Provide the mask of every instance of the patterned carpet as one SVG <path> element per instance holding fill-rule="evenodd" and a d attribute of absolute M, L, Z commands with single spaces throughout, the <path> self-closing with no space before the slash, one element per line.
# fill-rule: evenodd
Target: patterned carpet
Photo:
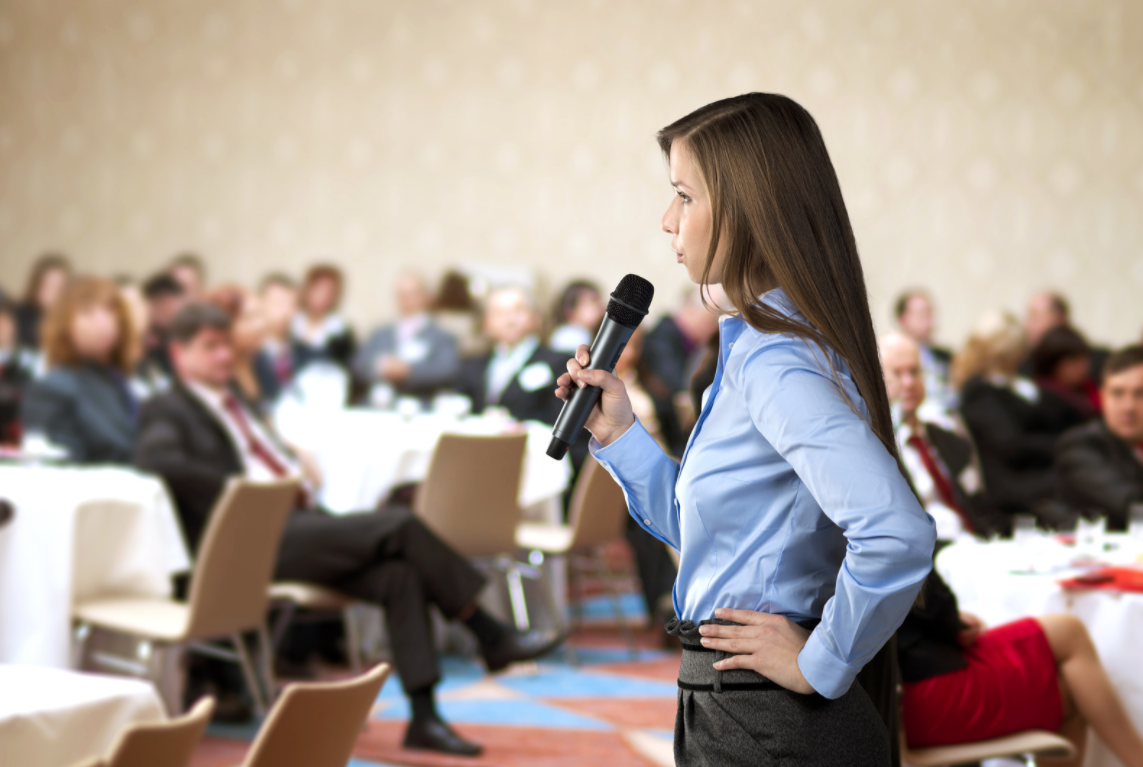
<path fill-rule="evenodd" d="M 595 620 L 608 608 L 602 601 L 590 600 L 585 630 L 572 637 L 576 664 L 561 650 L 535 664 L 527 664 L 490 677 L 477 661 L 447 656 L 442 663 L 444 680 L 438 688 L 439 710 L 464 736 L 484 745 L 485 753 L 476 759 L 450 757 L 400 748 L 409 710 L 397 678 L 390 678 L 381 692 L 367 727 L 357 742 L 351 767 L 415 766 L 420 767 L 571 767 L 575 765 L 645 767 L 653 763 L 638 754 L 629 742 L 650 742 L 659 749 L 670 743 L 675 711 L 678 653 L 651 649 L 659 640 L 658 632 L 642 632 L 636 636 L 641 648 L 633 660 L 618 631 Z M 258 725 L 242 727 L 212 726 L 191 767 L 228 767 L 240 763 Z M 641 621 L 637 598 L 625 594 L 624 609 Z"/>

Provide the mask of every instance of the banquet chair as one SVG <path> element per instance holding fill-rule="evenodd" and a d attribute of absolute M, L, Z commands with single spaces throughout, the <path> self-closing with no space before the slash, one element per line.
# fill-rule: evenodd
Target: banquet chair
<path fill-rule="evenodd" d="M 614 617 L 619 625 L 632 658 L 637 657 L 638 651 L 633 632 L 624 614 L 616 584 L 617 575 L 611 571 L 603 552 L 603 546 L 624 539 L 628 512 L 626 498 L 618 484 L 594 458 L 589 457 L 582 467 L 571 498 L 568 525 L 523 522 L 517 527 L 516 542 L 521 548 L 549 555 L 568 557 L 570 581 L 575 598 L 572 603 L 578 622 L 582 622 L 583 600 L 582 576 L 585 572 L 604 576 Z"/>
<path fill-rule="evenodd" d="M 240 664 L 258 714 L 265 714 L 267 696 L 273 696 L 272 651 L 265 625 L 269 586 L 284 525 L 295 504 L 299 486 L 296 480 L 257 483 L 235 478 L 229 482 L 213 510 L 201 544 L 191 580 L 188 602 L 149 596 L 104 597 L 80 602 L 73 607 L 73 617 L 76 622 L 76 666 L 82 658 L 86 640 L 94 627 L 141 638 L 136 661 L 97 652 L 91 657 L 97 664 L 139 675 L 150 676 L 153 645 L 182 645 L 188 650 Z M 242 632 L 257 631 L 264 688 L 260 684 Z M 230 640 L 233 650 L 208 640 Z"/>
<path fill-rule="evenodd" d="M 516 560 L 516 531 L 521 515 L 518 498 L 527 435 L 479 436 L 443 434 L 435 447 L 426 478 L 417 489 L 413 505 L 415 513 L 439 536 L 457 551 L 470 558 L 487 561 L 505 575 L 514 621 L 522 631 L 530 626 L 522 579 L 526 577 L 538 579 L 541 571 Z"/>
<path fill-rule="evenodd" d="M 304 582 L 289 581 L 272 583 L 268 592 L 271 604 L 280 606 L 281 610 L 273 626 L 271 638 L 274 648 L 279 645 L 290 623 L 296 620 L 295 615 L 297 608 L 323 613 L 341 614 L 347 645 L 347 655 L 353 674 L 360 674 L 364 664 L 364 655 L 361 644 L 361 633 L 355 609 L 362 602 L 352 597 L 327 587 Z"/>
<path fill-rule="evenodd" d="M 375 701 L 390 671 L 389 664 L 380 664 L 364 674 L 346 681 L 313 683 L 294 683 L 287 686 L 262 726 L 241 767 L 345 767 Z"/>
<path fill-rule="evenodd" d="M 214 699 L 208 696 L 200 699 L 186 715 L 166 722 L 131 725 L 120 734 L 108 756 L 87 761 L 73 767 L 187 767 L 208 724 L 215 705 Z"/>
<path fill-rule="evenodd" d="M 1045 731 L 1030 730 L 991 740 L 921 749 L 908 749 L 903 730 L 901 738 L 901 763 L 910 767 L 947 767 L 1003 758 L 1023 759 L 1029 767 L 1035 767 L 1037 757 L 1054 758 L 1069 758 L 1075 756 L 1076 750 L 1071 742 L 1057 734 Z"/>

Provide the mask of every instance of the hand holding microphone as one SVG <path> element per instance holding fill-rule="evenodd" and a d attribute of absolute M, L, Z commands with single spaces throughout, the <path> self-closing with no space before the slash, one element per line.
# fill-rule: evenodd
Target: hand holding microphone
<path fill-rule="evenodd" d="M 558 460 L 564 456 L 571 444 L 575 442 L 586 425 L 595 437 L 606 445 L 623 433 L 635 421 L 624 384 L 611 374 L 627 343 L 648 311 L 654 292 L 652 284 L 637 275 L 627 274 L 612 293 L 599 330 L 590 348 L 579 346 L 576 358 L 568 362 L 568 374 L 559 376 L 557 394 L 565 403 L 553 429 L 553 436 L 546 454 Z"/>
<path fill-rule="evenodd" d="M 623 381 L 613 374 L 603 370 L 585 369 L 590 362 L 590 351 L 588 345 L 582 345 L 577 348 L 576 357 L 567 362 L 568 372 L 558 377 L 556 396 L 566 401 L 572 396 L 573 392 L 586 386 L 595 386 L 601 388 L 601 396 L 598 405 L 592 409 L 584 425 L 599 442 L 606 446 L 623 434 L 635 421 L 631 403 Z"/>

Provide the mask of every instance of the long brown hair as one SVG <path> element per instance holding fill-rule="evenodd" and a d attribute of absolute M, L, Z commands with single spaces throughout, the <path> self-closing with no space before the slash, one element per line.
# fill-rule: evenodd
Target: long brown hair
<path fill-rule="evenodd" d="M 49 272 L 61 270 L 70 276 L 71 270 L 70 261 L 63 254 L 52 252 L 47 252 L 38 257 L 34 263 L 25 286 L 23 301 L 26 305 L 37 306 L 40 288 L 43 281 Z M 45 309 L 48 307 L 39 307 Z"/>
<path fill-rule="evenodd" d="M 42 346 L 50 367 L 72 367 L 84 362 L 75 346 L 72 336 L 72 323 L 77 313 L 94 306 L 102 306 L 110 310 L 115 317 L 119 328 L 119 336 L 108 363 L 125 374 L 130 374 L 137 360 L 139 345 L 136 341 L 135 330 L 129 307 L 116 285 L 109 280 L 95 277 L 81 277 L 71 281 L 58 302 L 47 312 L 42 329 Z"/>
<path fill-rule="evenodd" d="M 659 131 L 658 142 L 669 159 L 672 143 L 682 140 L 699 169 L 711 199 L 712 233 L 701 282 L 706 284 L 721 240 L 726 239 L 721 282 L 731 303 L 750 326 L 761 332 L 793 335 L 818 346 L 828 362 L 830 349 L 844 360 L 870 415 L 870 426 L 892 456 L 898 455 L 860 260 L 840 187 L 821 134 L 811 115 L 793 100 L 777 94 L 751 93 L 706 105 Z M 809 324 L 794 320 L 757 301 L 764 291 L 780 285 Z M 845 395 L 831 361 L 831 374 Z"/>

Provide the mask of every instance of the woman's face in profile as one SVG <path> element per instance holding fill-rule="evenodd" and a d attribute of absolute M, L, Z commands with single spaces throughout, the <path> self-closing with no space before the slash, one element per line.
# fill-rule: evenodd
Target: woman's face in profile
<path fill-rule="evenodd" d="M 71 324 L 71 339 L 77 353 L 84 358 L 100 362 L 107 362 L 120 339 L 121 330 L 116 314 L 107 306 L 99 304 L 80 308 L 73 317 Z"/>
<path fill-rule="evenodd" d="M 662 219 L 662 229 L 672 235 L 671 249 L 676 253 L 677 262 L 685 266 L 689 279 L 696 284 L 701 283 L 711 236 L 712 220 L 710 200 L 703 179 L 684 142 L 678 140 L 672 143 L 670 154 L 670 180 L 676 194 Z M 719 284 L 721 280 L 721 266 L 725 256 L 725 237 L 720 242 L 715 259 L 707 279 L 707 284 Z"/>

